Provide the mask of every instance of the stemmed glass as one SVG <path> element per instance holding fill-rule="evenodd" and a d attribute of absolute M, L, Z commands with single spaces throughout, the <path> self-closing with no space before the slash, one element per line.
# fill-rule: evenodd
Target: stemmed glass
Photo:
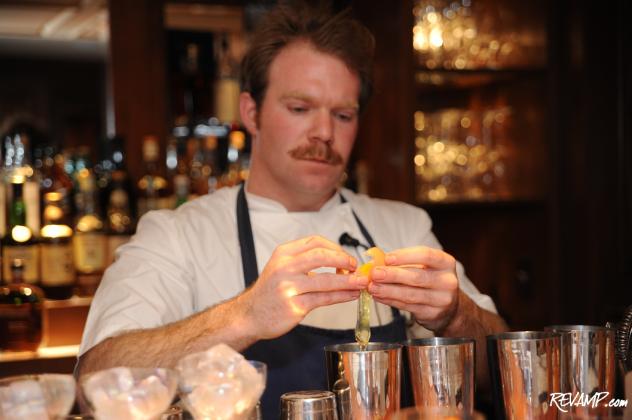
<path fill-rule="evenodd" d="M 9 377 L 0 380 L 0 418 L 8 420 L 19 420 L 63 417 L 69 413 L 75 400 L 76 384 L 72 375 L 62 374 L 41 374 L 39 375 L 24 375 Z"/>
<path fill-rule="evenodd" d="M 183 405 L 192 415 L 197 420 L 249 420 L 259 418 L 257 404 L 265 388 L 267 369 L 265 363 L 257 361 L 249 361 L 231 349 L 221 347 L 187 356 L 181 360 L 176 367 L 179 374 L 179 394 Z"/>

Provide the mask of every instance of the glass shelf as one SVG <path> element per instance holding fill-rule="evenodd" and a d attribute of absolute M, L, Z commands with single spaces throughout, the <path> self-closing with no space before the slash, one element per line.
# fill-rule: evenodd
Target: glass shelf
<path fill-rule="evenodd" d="M 459 1 L 445 0 L 416 0 L 413 9 L 414 21 L 412 43 L 418 63 L 430 69 L 444 68 L 449 69 L 517 68 L 534 65 L 543 67 L 546 62 L 546 40 L 545 22 L 542 18 L 542 12 L 546 3 L 542 0 L 534 0 L 530 2 L 521 2 L 514 0 L 463 0 Z"/>
<path fill-rule="evenodd" d="M 489 69 L 465 70 L 435 69 L 420 69 L 415 72 L 415 82 L 418 87 L 428 90 L 460 89 L 468 89 L 496 83 L 501 83 L 519 79 L 534 77 L 544 77 L 547 69 L 539 67 L 535 68 Z"/>

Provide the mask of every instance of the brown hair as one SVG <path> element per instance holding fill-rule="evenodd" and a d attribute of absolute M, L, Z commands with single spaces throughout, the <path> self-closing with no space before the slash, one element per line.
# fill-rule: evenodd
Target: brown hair
<path fill-rule="evenodd" d="M 296 41 L 306 41 L 318 51 L 332 55 L 342 60 L 350 70 L 360 78 L 359 106 L 362 111 L 372 92 L 372 72 L 374 45 L 374 38 L 366 27 L 350 16 L 350 8 L 334 14 L 330 4 L 322 1 L 316 2 L 303 0 L 283 3 L 267 14 L 256 30 L 252 37 L 250 46 L 241 63 L 240 80 L 241 90 L 249 93 L 259 107 L 266 93 L 270 65 L 282 48 Z"/>

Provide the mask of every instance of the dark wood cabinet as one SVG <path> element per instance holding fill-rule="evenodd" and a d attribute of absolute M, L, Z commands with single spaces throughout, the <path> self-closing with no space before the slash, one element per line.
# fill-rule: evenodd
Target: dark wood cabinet
<path fill-rule="evenodd" d="M 629 31 L 630 6 L 620 0 L 602 8 L 585 2 L 502 2 L 507 7 L 530 8 L 524 15 L 533 20 L 547 43 L 543 58 L 530 65 L 468 69 L 421 68 L 412 47 L 413 0 L 391 4 L 354 2 L 355 13 L 377 35 L 375 96 L 364 117 L 359 141 L 361 158 L 371 167 L 370 191 L 373 195 L 407 201 L 424 207 L 433 218 L 435 232 L 445 248 L 463 262 L 469 277 L 483 292 L 491 295 L 513 329 L 536 329 L 552 323 L 601 323 L 617 317 L 624 305 L 632 303 L 626 282 L 631 278 L 631 179 L 629 84 L 631 79 L 628 54 L 623 53 L 623 40 Z M 446 108 L 476 109 L 486 105 L 509 105 L 514 113 L 508 138 L 513 146 L 515 172 L 504 194 L 468 199 L 431 202 L 419 196 L 414 161 L 416 155 L 414 117 L 416 111 L 430 112 Z M 434 74 L 443 83 L 430 83 Z"/>

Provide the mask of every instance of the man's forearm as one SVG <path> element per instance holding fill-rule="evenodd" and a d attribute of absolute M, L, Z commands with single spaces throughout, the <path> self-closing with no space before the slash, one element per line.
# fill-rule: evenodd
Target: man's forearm
<path fill-rule="evenodd" d="M 94 371 L 117 366 L 140 367 L 174 367 L 178 360 L 188 354 L 205 350 L 216 344 L 223 342 L 238 351 L 245 349 L 256 341 L 241 310 L 238 297 L 174 323 L 152 329 L 132 331 L 107 339 L 95 346 L 82 356 L 79 361 L 79 375 Z"/>
<path fill-rule="evenodd" d="M 480 307 L 464 293 L 460 291 L 458 308 L 454 317 L 447 327 L 438 333 L 438 335 L 448 337 L 474 337 L 476 341 L 476 377 L 479 390 L 486 391 L 489 389 L 489 383 L 488 366 L 486 348 L 486 336 L 499 332 L 508 331 L 508 326 L 500 316 L 484 309 Z"/>

